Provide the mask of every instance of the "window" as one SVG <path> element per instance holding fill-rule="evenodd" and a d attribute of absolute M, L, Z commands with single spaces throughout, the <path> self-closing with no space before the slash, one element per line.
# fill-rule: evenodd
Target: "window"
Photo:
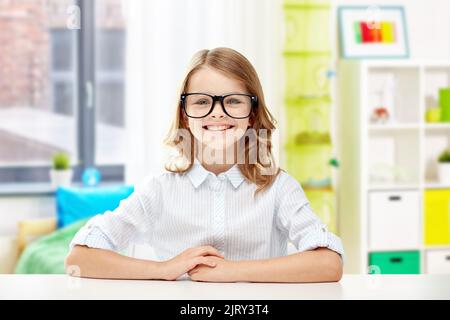
<path fill-rule="evenodd" d="M 0 39 L 0 168 L 47 165 L 55 152 L 64 151 L 70 154 L 75 163 L 77 159 L 76 115 L 74 99 L 75 63 L 71 50 L 75 43 L 75 32 L 66 32 L 64 37 L 57 36 L 53 37 L 52 29 L 60 27 L 65 18 L 65 11 L 59 6 L 45 6 L 43 1 L 0 1 L 0 23 L 1 27 Z M 74 3 L 71 1 L 62 1 L 66 6 Z"/>
<path fill-rule="evenodd" d="M 2 28 L 0 35 L 0 121 L 0 182 L 43 182 L 49 180 L 48 172 L 53 154 L 64 151 L 69 154 L 75 169 L 75 178 L 80 179 L 82 170 L 91 165 L 100 169 L 105 180 L 119 180 L 123 178 L 125 124 L 124 120 L 125 24 L 121 0 L 23 0 L 19 1 L 0 1 L 0 24 Z M 78 5 L 81 11 L 81 29 L 70 29 L 66 26 L 69 18 L 68 7 Z"/>
<path fill-rule="evenodd" d="M 125 120 L 124 107 L 125 102 L 124 87 L 125 55 L 124 51 L 126 38 L 125 29 L 125 25 L 122 8 L 118 6 L 111 7 L 106 5 L 111 0 L 97 0 L 95 10 L 96 14 L 95 25 L 95 30 L 96 88 L 96 150 L 95 159 L 96 163 L 113 165 L 123 163 L 125 153 Z"/>

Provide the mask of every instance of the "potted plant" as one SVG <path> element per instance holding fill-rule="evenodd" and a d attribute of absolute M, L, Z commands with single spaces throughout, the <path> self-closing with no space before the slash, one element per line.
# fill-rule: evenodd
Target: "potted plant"
<path fill-rule="evenodd" d="M 440 155 L 438 159 L 438 170 L 439 182 L 443 184 L 450 184 L 450 150 L 444 150 Z"/>
<path fill-rule="evenodd" d="M 58 153 L 53 156 L 53 167 L 50 171 L 50 176 L 52 187 L 56 189 L 59 186 L 69 186 L 71 183 L 73 175 L 73 171 L 70 166 L 70 160 L 68 155 L 64 153 Z"/>

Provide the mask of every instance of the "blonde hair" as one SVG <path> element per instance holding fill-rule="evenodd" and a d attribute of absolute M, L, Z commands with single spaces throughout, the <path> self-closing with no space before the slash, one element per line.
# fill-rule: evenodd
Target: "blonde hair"
<path fill-rule="evenodd" d="M 224 73 L 226 75 L 241 82 L 245 87 L 249 94 L 257 95 L 257 107 L 254 108 L 250 116 L 250 122 L 252 125 L 251 132 L 258 132 L 262 129 L 266 130 L 267 134 L 263 138 L 256 134 L 257 147 L 264 147 L 267 152 L 263 155 L 259 154 L 254 164 L 248 163 L 250 147 L 255 147 L 244 141 L 245 147 L 245 163 L 237 165 L 245 179 L 257 185 L 256 193 L 264 190 L 272 184 L 280 170 L 275 164 L 272 152 L 272 144 L 271 140 L 272 132 L 275 128 L 276 121 L 267 108 L 265 102 L 262 87 L 257 74 L 251 63 L 241 54 L 233 49 L 221 47 L 210 50 L 205 49 L 198 52 L 194 55 L 180 88 L 178 97 L 187 91 L 190 79 L 194 73 L 205 66 L 207 66 Z M 193 164 L 195 153 L 195 139 L 189 130 L 190 139 L 180 139 L 178 132 L 181 129 L 188 129 L 183 119 L 182 103 L 179 98 L 177 105 L 175 117 L 173 121 L 170 129 L 164 141 L 167 146 L 173 148 L 178 152 L 178 156 L 168 161 L 165 166 L 168 171 L 176 173 L 183 173 L 189 170 Z M 191 150 L 190 154 L 186 154 L 184 150 Z M 270 174 L 262 174 L 265 172 L 270 172 Z M 245 134 L 241 139 L 245 139 Z"/>

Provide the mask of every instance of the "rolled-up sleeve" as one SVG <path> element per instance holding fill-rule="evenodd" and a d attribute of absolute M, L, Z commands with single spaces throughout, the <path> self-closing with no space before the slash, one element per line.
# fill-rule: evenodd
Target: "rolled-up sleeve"
<path fill-rule="evenodd" d="M 280 182 L 280 187 L 278 195 L 279 201 L 277 212 L 277 224 L 287 235 L 289 241 L 293 243 L 299 252 L 315 249 L 321 247 L 326 247 L 338 253 L 343 257 L 344 251 L 341 239 L 327 229 L 327 227 L 312 210 L 309 202 L 303 190 L 298 182 L 293 178 L 286 174 L 284 174 Z"/>
<path fill-rule="evenodd" d="M 113 251 L 117 250 L 117 246 L 113 244 L 101 229 L 94 225 L 94 218 L 90 219 L 86 225 L 78 231 L 72 240 L 70 244 L 70 250 L 76 245 L 84 245 L 93 248 L 104 249 Z"/>
<path fill-rule="evenodd" d="M 127 199 L 122 200 L 117 208 L 112 211 L 107 211 L 92 218 L 79 230 L 70 243 L 70 250 L 76 245 L 84 245 L 93 248 L 104 249 L 114 251 L 120 251 L 126 249 L 130 244 L 151 238 L 154 215 L 157 205 L 159 189 L 156 181 L 152 178 L 146 178 Z"/>

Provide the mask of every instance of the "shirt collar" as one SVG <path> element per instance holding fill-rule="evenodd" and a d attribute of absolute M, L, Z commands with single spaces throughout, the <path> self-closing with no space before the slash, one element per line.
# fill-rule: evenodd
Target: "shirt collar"
<path fill-rule="evenodd" d="M 192 183 L 195 188 L 197 188 L 205 181 L 207 177 L 211 172 L 207 171 L 198 161 L 196 158 L 193 163 L 192 166 L 187 173 L 188 176 Z"/>
<path fill-rule="evenodd" d="M 240 185 L 245 179 L 245 178 L 239 168 L 238 165 L 235 164 L 227 171 L 225 173 L 226 176 L 231 183 L 236 190 Z"/>
<path fill-rule="evenodd" d="M 195 188 L 197 188 L 207 179 L 208 175 L 214 175 L 213 173 L 205 169 L 197 159 L 195 158 L 194 162 L 192 166 L 187 173 L 188 176 L 192 183 Z M 240 170 L 238 166 L 235 164 L 228 170 L 224 174 L 231 183 L 236 190 L 245 179 Z"/>

